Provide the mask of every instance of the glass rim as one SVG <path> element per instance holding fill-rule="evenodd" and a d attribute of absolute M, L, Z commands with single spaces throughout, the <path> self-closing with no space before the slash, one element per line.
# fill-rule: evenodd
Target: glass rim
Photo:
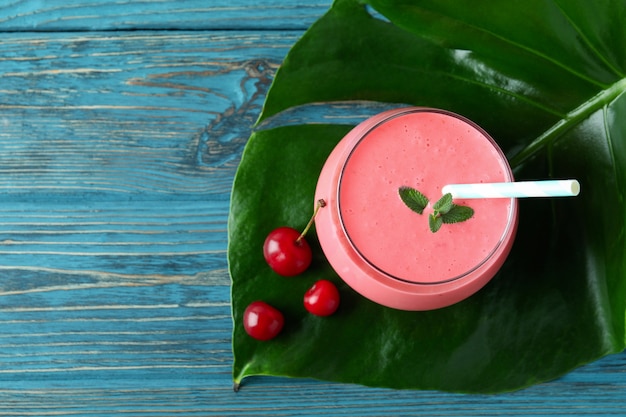
<path fill-rule="evenodd" d="M 369 135 L 374 130 L 391 120 L 413 113 L 437 113 L 452 117 L 467 123 L 478 131 L 496 150 L 502 161 L 506 162 L 505 174 L 509 182 L 514 180 L 508 160 L 502 150 L 492 137 L 482 128 L 474 122 L 463 116 L 447 110 L 424 107 L 411 107 L 390 115 L 377 122 L 358 137 L 357 141 L 351 148 L 345 158 L 339 174 L 336 192 L 337 209 L 339 221 L 343 233 L 351 248 L 364 263 L 385 277 L 402 283 L 420 286 L 430 286 L 451 283 L 462 279 L 473 274 L 489 261 L 503 246 L 505 241 L 510 234 L 515 224 L 516 203 L 514 198 L 510 198 L 510 202 L 506 226 L 498 241 L 487 255 L 472 268 L 456 276 L 438 281 L 426 282 L 421 282 L 399 277 L 387 272 L 368 259 L 359 249 L 353 240 L 345 225 L 341 208 L 342 201 L 341 192 L 344 174 L 347 166 L 356 149 Z"/>

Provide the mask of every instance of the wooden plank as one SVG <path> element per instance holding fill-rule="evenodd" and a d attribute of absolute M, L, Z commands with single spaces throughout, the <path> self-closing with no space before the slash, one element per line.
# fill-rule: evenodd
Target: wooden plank
<path fill-rule="evenodd" d="M 142 29 L 212 30 L 279 29 L 305 29 L 327 10 L 332 0 L 313 0 L 294 2 L 286 2 L 282 0 L 267 0 L 262 2 L 251 0 L 212 1 L 202 0 L 144 0 L 140 1 L 98 0 L 76 0 L 56 1 L 14 0 L 0 3 L 0 31 L 56 31 Z"/>
<path fill-rule="evenodd" d="M 347 384 L 333 384 L 308 380 L 291 380 L 283 378 L 256 378 L 238 394 L 214 381 L 228 382 L 228 375 L 215 369 L 199 370 L 192 380 L 190 372 L 176 378 L 167 370 L 149 375 L 151 379 L 142 379 L 140 373 L 133 379 L 114 379 L 115 371 L 102 372 L 100 379 L 91 379 L 85 374 L 76 373 L 73 385 L 66 380 L 48 380 L 46 385 L 28 380 L 0 390 L 0 412 L 4 415 L 131 415 L 274 416 L 349 415 L 358 416 L 422 415 L 427 416 L 530 416 L 563 416 L 584 415 L 623 416 L 626 409 L 623 402 L 624 383 L 618 383 L 606 372 L 606 368 L 623 369 L 626 362 L 613 359 L 599 363 L 558 381 L 514 393 L 494 396 L 447 394 L 425 391 L 420 392 L 365 388 Z"/>

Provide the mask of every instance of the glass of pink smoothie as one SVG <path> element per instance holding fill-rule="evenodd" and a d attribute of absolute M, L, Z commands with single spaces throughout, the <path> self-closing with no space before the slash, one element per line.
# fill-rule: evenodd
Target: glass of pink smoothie
<path fill-rule="evenodd" d="M 455 204 L 470 206 L 475 214 L 466 221 L 444 225 L 434 234 L 429 228 L 428 217 L 433 205 L 442 195 L 441 188 L 448 184 L 506 182 L 513 181 L 513 176 L 505 156 L 492 138 L 473 122 L 451 112 L 436 109 L 411 107 L 384 112 L 361 123 L 344 137 L 330 155 L 323 168 L 317 186 L 315 200 L 323 199 L 327 205 L 318 212 L 315 221 L 320 244 L 330 264 L 342 279 L 356 291 L 373 301 L 388 307 L 405 310 L 430 310 L 448 306 L 465 299 L 481 289 L 496 273 L 502 265 L 514 241 L 518 217 L 517 199 L 510 198 L 453 200 Z M 398 189 L 405 186 L 415 188 L 431 200 L 422 215 L 410 210 L 399 196 Z"/>

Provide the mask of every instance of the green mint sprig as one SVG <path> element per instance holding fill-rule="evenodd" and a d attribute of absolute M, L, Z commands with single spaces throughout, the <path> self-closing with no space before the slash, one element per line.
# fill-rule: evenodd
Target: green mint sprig
<path fill-rule="evenodd" d="M 449 224 L 461 222 L 468 220 L 474 215 L 474 211 L 471 207 L 454 204 L 451 193 L 447 193 L 440 198 L 433 206 L 433 211 L 429 216 L 429 229 L 434 233 L 438 231 L 444 223 Z M 409 209 L 421 215 L 428 204 L 429 200 L 426 196 L 414 188 L 403 186 L 398 189 L 398 193 L 401 199 Z"/>

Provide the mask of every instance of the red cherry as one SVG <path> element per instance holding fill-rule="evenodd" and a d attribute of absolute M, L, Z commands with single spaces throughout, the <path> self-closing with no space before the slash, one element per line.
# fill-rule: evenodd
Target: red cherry
<path fill-rule="evenodd" d="M 327 280 L 319 280 L 304 294 L 304 306 L 310 313 L 319 316 L 328 316 L 334 313 L 337 309 L 339 307 L 340 299 L 339 291 L 333 283 Z"/>
<path fill-rule="evenodd" d="M 262 301 L 256 301 L 249 304 L 244 313 L 243 318 L 244 330 L 253 338 L 264 341 L 272 339 L 280 333 L 284 324 L 284 317 L 280 311 L 268 304 Z"/>
<path fill-rule="evenodd" d="M 305 271 L 311 263 L 312 257 L 312 253 L 309 245 L 297 230 L 289 227 L 280 227 L 269 233 L 264 243 L 263 250 L 264 256 L 266 261 L 273 270 L 280 275 L 285 276 L 295 276 Z"/>

